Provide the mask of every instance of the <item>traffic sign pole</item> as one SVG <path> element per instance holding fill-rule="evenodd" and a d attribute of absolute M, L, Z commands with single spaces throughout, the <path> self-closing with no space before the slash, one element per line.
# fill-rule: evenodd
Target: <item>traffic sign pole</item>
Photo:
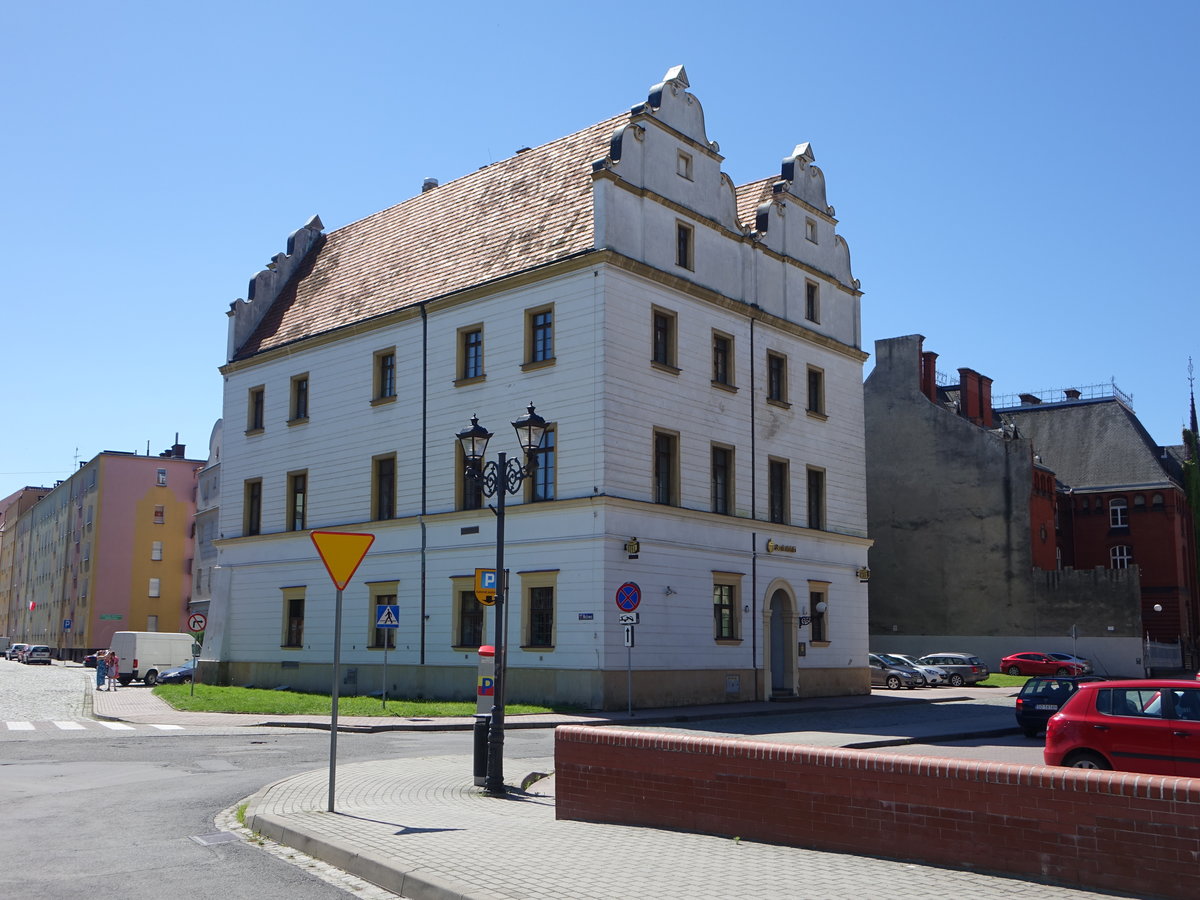
<path fill-rule="evenodd" d="M 336 753 L 339 695 L 341 633 L 343 599 L 343 588 L 348 584 L 375 538 L 373 534 L 341 532 L 312 531 L 310 537 L 336 588 L 332 683 L 331 690 L 332 709 L 331 713 L 328 812 L 335 812 Z"/>

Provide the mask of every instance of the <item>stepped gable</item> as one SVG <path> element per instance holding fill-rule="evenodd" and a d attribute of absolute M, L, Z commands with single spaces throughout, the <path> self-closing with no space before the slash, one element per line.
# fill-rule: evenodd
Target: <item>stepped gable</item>
<path fill-rule="evenodd" d="M 235 353 L 238 360 L 261 352 L 582 252 L 594 248 L 592 163 L 607 153 L 614 129 L 629 117 L 622 114 L 541 146 L 521 152 L 330 233 L 302 265 L 296 278 L 281 291 L 250 338 Z"/>

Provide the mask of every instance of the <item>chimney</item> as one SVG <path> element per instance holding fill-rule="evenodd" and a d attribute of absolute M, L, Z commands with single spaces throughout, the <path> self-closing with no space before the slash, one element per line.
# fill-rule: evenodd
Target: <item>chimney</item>
<path fill-rule="evenodd" d="M 1080 389 L 1071 388 L 1063 390 L 1067 399 L 1072 400 L 1077 400 L 1081 398 L 1081 393 Z"/>
<path fill-rule="evenodd" d="M 993 415 L 992 390 L 993 379 L 984 376 L 980 376 L 981 412 L 983 428 L 992 429 L 995 425 Z"/>
<path fill-rule="evenodd" d="M 976 425 L 981 425 L 983 421 L 981 409 L 982 392 L 980 382 L 982 376 L 977 372 L 968 368 L 959 368 L 959 391 L 960 405 L 959 414 Z"/>
<path fill-rule="evenodd" d="M 922 351 L 920 357 L 920 371 L 919 375 L 921 392 L 932 402 L 937 403 L 936 366 L 938 354 L 927 351 Z"/>
<path fill-rule="evenodd" d="M 438 187 L 439 183 L 438 179 L 433 177 L 426 177 L 423 182 L 422 187 L 422 193 L 428 192 Z"/>
<path fill-rule="evenodd" d="M 1029 393 L 1023 393 L 1018 395 L 1022 405 L 1037 405 L 1041 403 L 1041 399 L 1034 395 Z"/>

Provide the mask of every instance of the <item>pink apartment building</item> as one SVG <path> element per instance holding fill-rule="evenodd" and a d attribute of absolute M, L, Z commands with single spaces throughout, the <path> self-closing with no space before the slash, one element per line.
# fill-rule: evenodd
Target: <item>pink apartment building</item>
<path fill-rule="evenodd" d="M 114 632 L 127 630 L 172 632 L 184 630 L 191 587 L 195 474 L 202 461 L 185 459 L 183 445 L 177 443 L 159 457 L 104 450 L 5 527 L 5 543 L 12 556 L 10 569 L 0 572 L 0 596 L 7 598 L 7 634 L 14 640 L 48 644 L 59 658 L 81 659 L 88 651 L 107 647 Z"/>

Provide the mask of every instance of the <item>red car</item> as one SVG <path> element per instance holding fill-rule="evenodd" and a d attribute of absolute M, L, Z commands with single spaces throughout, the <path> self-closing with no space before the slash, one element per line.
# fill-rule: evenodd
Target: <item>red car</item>
<path fill-rule="evenodd" d="M 1000 662 L 1000 671 L 1012 676 L 1031 675 L 1045 675 L 1076 676 L 1084 674 L 1085 667 L 1080 664 L 1055 658 L 1046 653 L 1035 651 L 1022 651 L 1005 657 Z"/>
<path fill-rule="evenodd" d="M 1119 770 L 1171 776 L 1200 777 L 1200 683 L 1186 680 L 1151 679 L 1080 683 L 1076 692 L 1047 723 L 1044 757 L 1045 764 L 1082 768 Z"/>

